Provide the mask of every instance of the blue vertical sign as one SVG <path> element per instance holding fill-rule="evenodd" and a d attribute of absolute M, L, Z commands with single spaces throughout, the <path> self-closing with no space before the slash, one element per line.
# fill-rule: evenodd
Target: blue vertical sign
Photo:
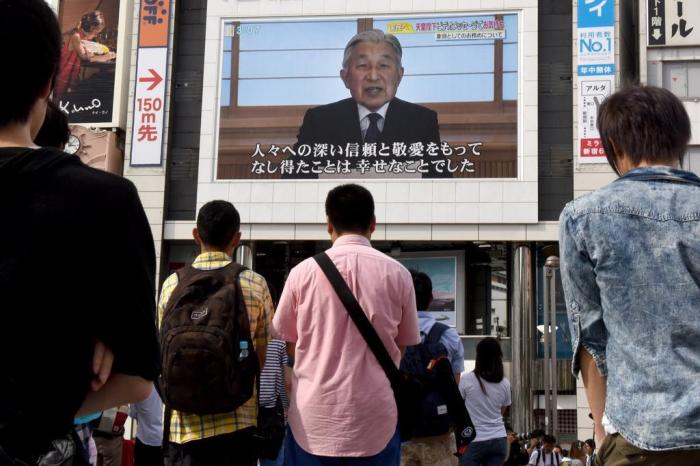
<path fill-rule="evenodd" d="M 614 26 L 614 0 L 578 0 L 578 28 L 605 27 Z"/>
<path fill-rule="evenodd" d="M 614 47 L 615 39 L 615 0 L 578 0 L 577 40 L 578 44 L 577 82 L 578 86 L 578 163 L 608 163 L 597 127 L 597 111 L 603 100 L 614 91 L 615 61 Z"/>

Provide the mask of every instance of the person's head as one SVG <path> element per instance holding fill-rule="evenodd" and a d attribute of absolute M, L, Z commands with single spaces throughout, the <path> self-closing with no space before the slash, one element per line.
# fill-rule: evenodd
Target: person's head
<path fill-rule="evenodd" d="M 598 111 L 597 125 L 609 164 L 619 176 L 638 166 L 651 165 L 681 166 L 691 134 L 690 120 L 682 103 L 674 94 L 665 89 L 648 86 L 625 88 L 615 93 L 604 100 Z"/>
<path fill-rule="evenodd" d="M 542 443 L 544 452 L 549 453 L 553 452 L 555 447 L 556 442 L 556 438 L 554 436 L 550 435 L 545 435 L 543 438 Z"/>
<path fill-rule="evenodd" d="M 43 123 L 48 97 L 52 88 L 53 77 L 57 71 L 60 58 L 61 42 L 61 33 L 56 16 L 45 0 L 0 0 L 0 63 L 4 63 L 6 67 L 0 76 L 0 129 L 12 126 L 28 126 L 32 141 Z"/>
<path fill-rule="evenodd" d="M 325 203 L 325 210 L 327 218 L 327 230 L 333 241 L 343 234 L 359 234 L 369 238 L 374 231 L 375 227 L 374 202 L 371 193 L 364 187 L 354 184 L 344 184 L 334 188 L 328 193 Z"/>
<path fill-rule="evenodd" d="M 199 211 L 197 218 L 197 226 L 193 231 L 193 236 L 202 251 L 218 251 L 223 252 L 230 256 L 232 255 L 241 238 L 240 229 L 240 217 L 238 212 L 233 205 L 229 202 L 221 200 L 214 200 L 203 205 Z"/>
<path fill-rule="evenodd" d="M 595 443 L 594 439 L 590 438 L 584 441 L 584 450 L 586 455 L 592 455 L 595 450 Z"/>
<path fill-rule="evenodd" d="M 503 355 L 499 341 L 492 337 L 486 337 L 479 342 L 476 347 L 476 357 L 474 373 L 480 378 L 493 383 L 499 383 L 504 377 L 504 371 L 502 359 Z"/>
<path fill-rule="evenodd" d="M 34 139 L 35 144 L 42 147 L 52 147 L 61 150 L 63 150 L 69 139 L 70 135 L 70 129 L 67 116 L 54 101 L 49 100 L 44 121 L 38 133 Z"/>
<path fill-rule="evenodd" d="M 554 452 L 560 455 L 562 454 L 562 449 L 560 445 L 558 444 L 556 444 L 553 449 Z"/>
<path fill-rule="evenodd" d="M 377 29 L 357 33 L 346 45 L 340 76 L 355 101 L 370 110 L 375 111 L 394 98 L 404 72 L 401 62 L 402 52 L 401 45 L 396 37 Z"/>
<path fill-rule="evenodd" d="M 84 14 L 79 21 L 77 29 L 81 31 L 86 39 L 90 40 L 94 38 L 104 30 L 105 24 L 104 18 L 102 14 L 99 10 L 96 10 L 91 12 Z"/>
<path fill-rule="evenodd" d="M 585 443 L 579 440 L 572 442 L 570 453 L 569 456 L 572 458 L 582 460 L 584 459 L 586 454 L 584 450 Z"/>
<path fill-rule="evenodd" d="M 433 298 L 432 289 L 432 282 L 429 276 L 425 273 L 409 268 L 413 281 L 416 299 L 417 310 L 421 311 L 423 310 L 427 310 Z"/>

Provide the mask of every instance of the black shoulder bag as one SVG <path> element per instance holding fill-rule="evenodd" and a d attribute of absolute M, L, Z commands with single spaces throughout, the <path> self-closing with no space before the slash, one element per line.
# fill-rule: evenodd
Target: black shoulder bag
<path fill-rule="evenodd" d="M 422 398 L 423 388 L 421 383 L 410 374 L 401 371 L 397 368 L 365 313 L 331 260 L 325 252 L 314 256 L 314 258 L 330 282 L 347 311 L 387 376 L 393 390 L 398 412 L 398 425 L 402 441 L 410 439 L 418 422 L 418 411 Z"/>

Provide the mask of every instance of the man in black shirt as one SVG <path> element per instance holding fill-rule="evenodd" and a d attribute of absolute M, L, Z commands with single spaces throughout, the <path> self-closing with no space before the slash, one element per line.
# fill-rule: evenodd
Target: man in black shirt
<path fill-rule="evenodd" d="M 83 415 L 147 397 L 158 370 L 158 349 L 154 320 L 154 286 L 155 252 L 149 226 L 134 185 L 125 179 L 84 166 L 77 158 L 53 149 L 34 149 L 33 140 L 41 126 L 59 61 L 61 36 L 56 17 L 44 0 L 0 0 L 0 62 L 8 65 L 0 74 L 0 322 L 0 465 L 19 460 L 31 464 L 50 447 L 51 441 L 69 434 L 75 415 Z M 111 354 L 114 362 L 104 361 L 101 354 Z"/>

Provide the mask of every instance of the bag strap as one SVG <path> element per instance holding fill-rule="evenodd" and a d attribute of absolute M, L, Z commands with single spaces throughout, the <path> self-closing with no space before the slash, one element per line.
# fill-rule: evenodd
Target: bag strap
<path fill-rule="evenodd" d="M 429 344 L 438 343 L 447 329 L 450 327 L 437 321 L 432 327 L 428 334 L 426 336 L 424 343 Z"/>
<path fill-rule="evenodd" d="M 326 276 L 355 324 L 384 371 L 392 386 L 395 387 L 399 379 L 399 372 L 377 333 L 361 307 L 332 261 L 326 253 L 322 252 L 313 257 L 320 267 Z"/>
<path fill-rule="evenodd" d="M 652 181 L 673 182 L 687 184 L 696 186 L 700 187 L 700 182 L 693 180 L 686 179 L 681 177 L 664 174 L 651 174 L 645 175 L 631 176 L 627 178 L 619 178 L 621 179 L 635 181 Z"/>

